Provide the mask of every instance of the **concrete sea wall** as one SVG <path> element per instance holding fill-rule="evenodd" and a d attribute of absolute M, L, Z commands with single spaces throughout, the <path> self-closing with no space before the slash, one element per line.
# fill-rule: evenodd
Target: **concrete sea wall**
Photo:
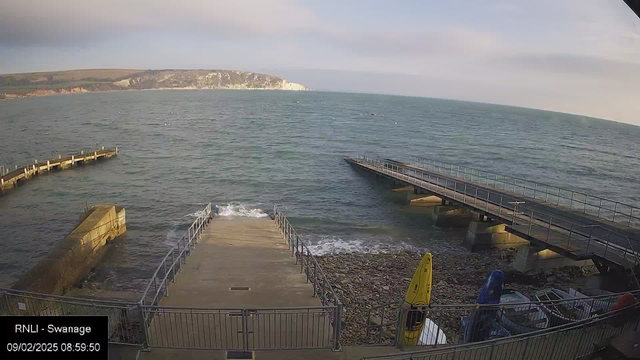
<path fill-rule="evenodd" d="M 93 207 L 86 213 L 84 218 L 69 235 L 59 242 L 48 255 L 31 269 L 20 279 L 14 284 L 13 289 L 40 293 L 61 295 L 74 286 L 78 281 L 87 276 L 91 268 L 99 262 L 105 253 L 107 243 L 126 232 L 126 217 L 124 208 L 111 204 L 101 204 Z"/>

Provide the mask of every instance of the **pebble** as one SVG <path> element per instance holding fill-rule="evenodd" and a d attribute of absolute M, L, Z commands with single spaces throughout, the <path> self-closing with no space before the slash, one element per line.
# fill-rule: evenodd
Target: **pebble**
<path fill-rule="evenodd" d="M 344 306 L 341 345 L 354 345 L 384 343 L 391 344 L 394 339 L 384 336 L 378 337 L 377 332 L 371 331 L 367 336 L 367 324 L 370 315 L 378 317 L 384 314 L 384 323 L 393 323 L 397 313 L 397 308 L 404 296 L 422 254 L 407 252 L 391 252 L 387 253 L 369 254 L 358 253 L 325 255 L 316 257 Z M 488 250 L 472 253 L 461 247 L 445 251 L 433 252 L 432 304 L 465 304 L 474 303 L 489 273 L 495 269 L 501 269 L 505 274 L 505 287 L 512 288 L 530 297 L 533 292 L 552 286 L 565 289 L 578 278 L 597 273 L 596 267 L 569 267 L 536 271 L 533 275 L 520 273 L 511 268 L 510 264 L 515 256 L 515 250 Z M 451 323 L 457 327 L 459 316 Z M 393 331 L 393 326 L 384 327 L 388 331 Z"/>

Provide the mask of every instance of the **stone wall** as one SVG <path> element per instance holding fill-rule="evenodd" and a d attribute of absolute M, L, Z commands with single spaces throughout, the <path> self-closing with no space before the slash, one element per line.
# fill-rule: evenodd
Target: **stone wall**
<path fill-rule="evenodd" d="M 74 286 L 78 281 L 87 276 L 91 268 L 99 262 L 105 253 L 107 243 L 126 232 L 126 220 L 125 209 L 112 204 L 101 204 L 95 206 L 88 211 L 78 226 L 66 237 L 57 244 L 48 255 L 31 269 L 20 279 L 14 284 L 13 289 L 50 294 L 61 295 Z"/>

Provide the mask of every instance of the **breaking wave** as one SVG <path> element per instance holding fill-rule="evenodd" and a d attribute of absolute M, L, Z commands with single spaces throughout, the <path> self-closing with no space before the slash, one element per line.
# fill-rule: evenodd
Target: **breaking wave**
<path fill-rule="evenodd" d="M 250 208 L 249 205 L 236 202 L 232 202 L 225 205 L 216 205 L 217 211 L 217 216 L 230 216 L 247 217 L 260 218 L 269 216 L 263 210 L 256 208 Z"/>
<path fill-rule="evenodd" d="M 182 216 L 185 217 L 194 218 L 198 218 L 200 216 L 204 214 L 204 210 L 199 210 L 189 214 Z"/>
<path fill-rule="evenodd" d="M 320 255 L 353 253 L 368 253 L 375 254 L 396 251 L 420 252 L 424 250 L 408 243 L 400 241 L 389 242 L 385 242 L 373 239 L 353 239 L 345 240 L 335 236 L 304 236 L 306 242 L 313 255 L 322 256 Z"/>

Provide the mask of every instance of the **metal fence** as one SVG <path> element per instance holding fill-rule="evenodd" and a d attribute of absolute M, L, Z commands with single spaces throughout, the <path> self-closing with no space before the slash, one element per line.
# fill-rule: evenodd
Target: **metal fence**
<path fill-rule="evenodd" d="M 336 348 L 334 341 L 339 338 L 336 333 L 335 319 L 337 319 L 337 307 L 323 307 L 257 308 L 195 308 L 173 307 L 144 307 L 146 319 L 152 317 L 148 331 L 149 347 L 156 348 L 220 349 L 249 351 L 254 350 Z"/>
<path fill-rule="evenodd" d="M 521 206 L 521 198 L 498 192 L 454 178 L 440 175 L 405 166 L 401 163 L 387 160 L 373 159 L 359 155 L 354 162 L 371 167 L 377 171 L 457 202 L 465 204 L 496 219 L 500 219 L 511 224 L 509 227 L 520 235 L 542 241 L 557 251 L 569 252 L 572 256 L 586 259 L 594 255 L 625 268 L 639 267 L 638 252 L 634 249 L 636 241 L 626 236 L 600 226 L 578 223 L 564 216 Z"/>
<path fill-rule="evenodd" d="M 326 307 L 333 307 L 335 312 L 332 320 L 333 332 L 335 336 L 334 343 L 334 349 L 340 349 L 340 343 L 341 319 L 342 305 L 334 291 L 324 272 L 306 244 L 304 242 L 277 205 L 274 205 L 274 218 L 275 222 L 282 233 L 296 262 L 300 267 L 300 272 L 305 274 L 306 281 L 311 283 L 313 288 L 313 296 L 319 297 L 322 305 Z"/>
<path fill-rule="evenodd" d="M 194 246 L 211 216 L 211 205 L 209 204 L 191 226 L 175 247 L 167 253 L 156 270 L 140 301 L 145 326 L 143 326 L 144 348 L 174 348 L 239 350 L 302 349 L 324 348 L 339 349 L 340 319 L 341 306 L 326 277 L 306 246 L 298 239 L 297 244 L 293 241 L 295 232 L 279 209 L 275 208 L 275 219 L 292 251 L 292 256 L 296 256 L 296 264 L 300 264 L 300 271 L 313 286 L 313 295 L 319 297 L 322 306 L 313 307 L 263 308 L 201 308 L 158 306 L 162 296 L 169 296 L 169 286 Z"/>
<path fill-rule="evenodd" d="M 141 345 L 143 341 L 142 331 L 143 315 L 140 305 L 136 303 L 67 297 L 41 294 L 10 289 L 0 289 L 0 315 L 60 316 L 65 315 L 103 315 L 109 318 L 108 324 L 109 342 L 113 343 L 133 345 Z"/>
<path fill-rule="evenodd" d="M 401 301 L 392 302 L 371 308 L 368 313 L 367 332 L 368 344 L 404 346 L 406 336 L 417 325 L 427 328 L 426 332 L 434 334 L 415 341 L 413 345 L 439 347 L 445 345 L 469 343 L 545 330 L 596 317 L 611 312 L 613 303 L 625 293 L 618 293 L 589 297 L 578 296 L 566 299 L 557 299 L 539 292 L 540 301 L 502 303 L 495 305 L 461 304 L 418 306 L 410 306 Z M 640 296 L 640 291 L 634 291 L 630 294 Z"/>
<path fill-rule="evenodd" d="M 199 214 L 187 231 L 167 253 L 156 269 L 143 293 L 140 301 L 142 306 L 157 306 L 163 296 L 168 296 L 169 292 L 169 283 L 175 281 L 175 275 L 181 271 L 182 264 L 186 263 L 187 257 L 191 254 L 191 250 L 195 247 L 200 236 L 212 217 L 211 206 L 210 202 Z"/>
<path fill-rule="evenodd" d="M 511 360 L 534 360 L 538 359 L 561 360 L 572 360 L 591 354 L 596 351 L 612 337 L 628 331 L 637 331 L 640 327 L 640 305 L 636 304 L 629 307 L 599 315 L 592 318 L 566 324 L 550 329 L 544 329 L 518 335 L 495 339 L 449 346 L 431 347 L 421 350 L 392 354 L 366 357 L 363 359 L 414 360 L 452 360 L 456 359 Z"/>
<path fill-rule="evenodd" d="M 0 288 L 0 315 L 105 315 L 109 317 L 110 342 L 140 346 L 144 349 L 166 348 L 256 350 L 287 349 L 311 349 L 326 348 L 340 350 L 341 310 L 342 306 L 321 268 L 307 247 L 301 240 L 282 213 L 276 208 L 275 219 L 300 267 L 313 288 L 313 295 L 320 299 L 322 306 L 273 308 L 199 308 L 158 306 L 162 297 L 169 296 L 169 284 L 173 282 L 212 216 L 211 204 L 208 204 L 191 225 L 185 234 L 165 256 L 156 269 L 140 300 L 135 303 L 74 298 L 33 293 Z"/>
<path fill-rule="evenodd" d="M 488 187 L 509 191 L 523 196 L 566 207 L 573 210 L 629 226 L 640 226 L 640 208 L 627 204 L 584 193 L 510 176 L 493 173 L 472 168 L 420 157 L 411 157 L 411 164 L 428 170 L 435 171 L 478 183 Z"/>

